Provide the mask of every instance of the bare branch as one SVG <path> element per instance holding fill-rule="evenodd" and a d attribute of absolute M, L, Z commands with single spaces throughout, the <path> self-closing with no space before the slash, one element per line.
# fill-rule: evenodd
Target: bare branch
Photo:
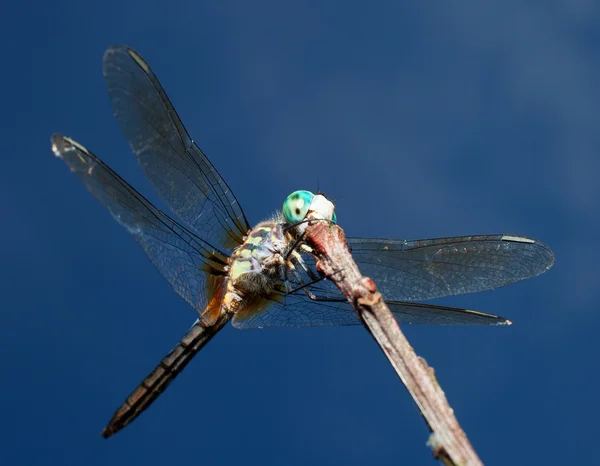
<path fill-rule="evenodd" d="M 357 313 L 360 319 L 388 358 L 400 378 L 410 393 L 426 421 L 431 432 L 428 444 L 433 450 L 434 457 L 446 465 L 483 465 L 455 417 L 454 413 L 436 379 L 433 371 L 422 358 L 418 357 L 403 334 L 377 289 L 372 279 L 362 276 L 348 249 L 343 230 L 338 226 L 326 221 L 313 221 L 306 229 L 305 238 L 308 245 L 312 247 L 318 270 L 330 278 L 346 297 Z"/>

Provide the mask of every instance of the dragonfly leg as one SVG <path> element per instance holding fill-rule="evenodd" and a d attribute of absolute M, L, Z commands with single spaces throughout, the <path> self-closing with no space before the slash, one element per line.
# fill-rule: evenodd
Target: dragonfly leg
<path fill-rule="evenodd" d="M 291 268 L 295 276 L 302 285 L 301 285 L 287 293 L 293 293 L 300 290 L 304 290 L 306 294 L 311 300 L 316 301 L 331 301 L 331 298 L 325 297 L 320 297 L 312 292 L 308 287 L 328 278 L 325 274 L 317 276 L 309 267 L 308 268 L 302 258 L 298 255 L 297 262 L 299 266 L 304 270 L 311 279 L 309 282 L 303 283 L 302 284 L 303 280 L 296 268 Z M 333 273 L 335 274 L 341 272 L 341 269 Z M 286 281 L 286 285 L 288 284 Z"/>
<path fill-rule="evenodd" d="M 299 247 L 304 239 L 304 234 L 302 234 L 299 238 L 295 239 L 294 243 L 293 243 L 284 256 L 284 260 L 287 262 L 288 261 L 290 256 L 292 256 L 295 251 L 296 248 Z"/>
<path fill-rule="evenodd" d="M 304 240 L 307 232 L 303 232 L 299 237 L 295 239 L 293 243 L 283 258 L 287 261 L 292 254 L 296 252 L 296 248 L 300 248 L 304 252 L 308 253 L 312 253 L 312 248 L 305 243 Z M 305 222 L 300 222 L 303 223 Z"/>
<path fill-rule="evenodd" d="M 317 276 L 312 269 L 306 265 L 306 263 L 300 254 L 296 251 L 294 251 L 293 258 L 290 262 L 293 264 L 296 263 L 311 279 L 311 280 L 315 281 L 320 279 L 320 276 Z"/>
<path fill-rule="evenodd" d="M 296 292 L 300 290 L 304 290 L 308 297 L 312 300 L 318 300 L 319 298 L 310 291 L 307 287 L 311 286 L 319 282 L 320 281 L 325 279 L 324 275 L 323 277 L 319 277 L 315 280 L 305 283 L 299 286 L 294 289 L 288 291 L 288 295 Z M 300 277 L 296 277 L 299 279 L 300 281 Z"/>
<path fill-rule="evenodd" d="M 313 253 L 313 248 L 312 248 L 305 243 L 302 243 L 300 246 L 301 249 L 305 252 L 311 254 Z"/>

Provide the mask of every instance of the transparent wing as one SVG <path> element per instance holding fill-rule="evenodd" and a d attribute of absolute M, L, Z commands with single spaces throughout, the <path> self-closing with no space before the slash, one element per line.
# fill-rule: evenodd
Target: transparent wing
<path fill-rule="evenodd" d="M 322 280 L 311 285 L 293 292 L 280 295 L 269 301 L 264 302 L 262 306 L 251 306 L 236 313 L 233 319 L 233 326 L 237 328 L 292 327 L 331 326 L 357 325 L 361 323 L 351 306 L 331 281 Z M 399 324 L 444 324 L 483 325 L 510 325 L 510 321 L 502 317 L 471 310 L 426 304 L 385 300 L 387 304 Z M 305 279 L 301 276 L 300 280 L 290 279 L 290 286 L 298 286 Z"/>
<path fill-rule="evenodd" d="M 231 249 L 241 243 L 250 226 L 237 200 L 226 183 L 205 155 L 191 139 L 160 83 L 149 66 L 137 52 L 125 46 L 116 46 L 108 49 L 104 55 L 103 71 L 117 120 L 141 167 L 156 191 L 175 214 L 199 236 L 224 250 Z"/>
<path fill-rule="evenodd" d="M 364 275 L 371 277 L 386 300 L 417 301 L 488 290 L 500 287 L 539 275 L 549 269 L 554 262 L 554 255 L 551 249 L 540 241 L 515 235 L 482 235 L 408 241 L 388 239 L 356 238 L 348 238 L 347 242 L 351 248 L 353 257 Z"/>
<path fill-rule="evenodd" d="M 284 302 L 271 301 L 263 308 L 259 310 L 253 309 L 236 313 L 233 319 L 233 326 L 240 329 L 278 327 L 346 326 L 362 324 L 344 297 L 337 300 L 313 300 L 306 295 L 295 294 L 290 296 L 286 296 Z M 417 303 L 394 301 L 385 301 L 390 310 L 399 324 L 430 324 L 453 325 L 510 325 L 511 321 L 502 317 L 471 310 Z"/>
<path fill-rule="evenodd" d="M 203 311 L 207 306 L 207 300 L 216 290 L 211 288 L 225 273 L 224 269 L 228 259 L 225 254 L 199 238 L 155 207 L 98 158 L 78 143 L 69 138 L 56 134 L 52 136 L 52 149 L 56 156 L 62 159 L 90 192 L 134 238 L 143 249 L 163 276 L 180 296 L 198 311 Z"/>

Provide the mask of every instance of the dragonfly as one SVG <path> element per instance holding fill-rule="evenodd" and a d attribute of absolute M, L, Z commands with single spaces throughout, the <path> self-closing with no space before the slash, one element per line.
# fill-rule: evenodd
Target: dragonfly
<path fill-rule="evenodd" d="M 298 327 L 353 325 L 361 323 L 346 299 L 329 280 L 318 272 L 310 255 L 310 247 L 302 242 L 301 226 L 307 216 L 336 224 L 335 206 L 321 193 L 295 191 L 287 197 L 280 212 L 252 228 L 239 202 L 226 182 L 190 136 L 154 72 L 138 52 L 126 46 L 113 46 L 106 51 L 103 60 L 103 73 L 117 120 L 146 177 L 177 219 L 152 204 L 99 158 L 72 138 L 55 133 L 51 139 L 53 154 L 62 159 L 87 189 L 133 237 L 177 294 L 198 312 L 195 322 L 174 347 L 124 401 L 100 434 L 106 438 L 124 428 L 149 407 L 208 341 L 231 320 L 235 328 Z M 541 241 L 509 233 L 414 240 L 363 238 L 347 238 L 347 242 L 362 273 L 374 279 L 388 306 L 400 324 L 455 324 L 510 325 L 509 319 L 483 312 L 420 302 L 442 297 L 490 290 L 539 275 L 549 269 L 555 260 L 552 250 Z"/>

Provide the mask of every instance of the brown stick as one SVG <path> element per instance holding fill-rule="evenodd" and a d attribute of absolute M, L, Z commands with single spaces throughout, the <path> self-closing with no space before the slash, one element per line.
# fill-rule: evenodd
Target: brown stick
<path fill-rule="evenodd" d="M 360 319 L 388 358 L 400 378 L 412 396 L 425 419 L 431 432 L 428 444 L 432 449 L 434 457 L 446 465 L 483 465 L 457 421 L 453 411 L 435 378 L 434 372 L 422 358 L 418 357 L 403 334 L 377 289 L 373 280 L 362 276 L 348 249 L 343 230 L 338 226 L 325 221 L 316 221 L 307 227 L 305 236 L 307 244 L 312 247 L 318 270 L 330 278 L 346 297 L 357 313 Z"/>

